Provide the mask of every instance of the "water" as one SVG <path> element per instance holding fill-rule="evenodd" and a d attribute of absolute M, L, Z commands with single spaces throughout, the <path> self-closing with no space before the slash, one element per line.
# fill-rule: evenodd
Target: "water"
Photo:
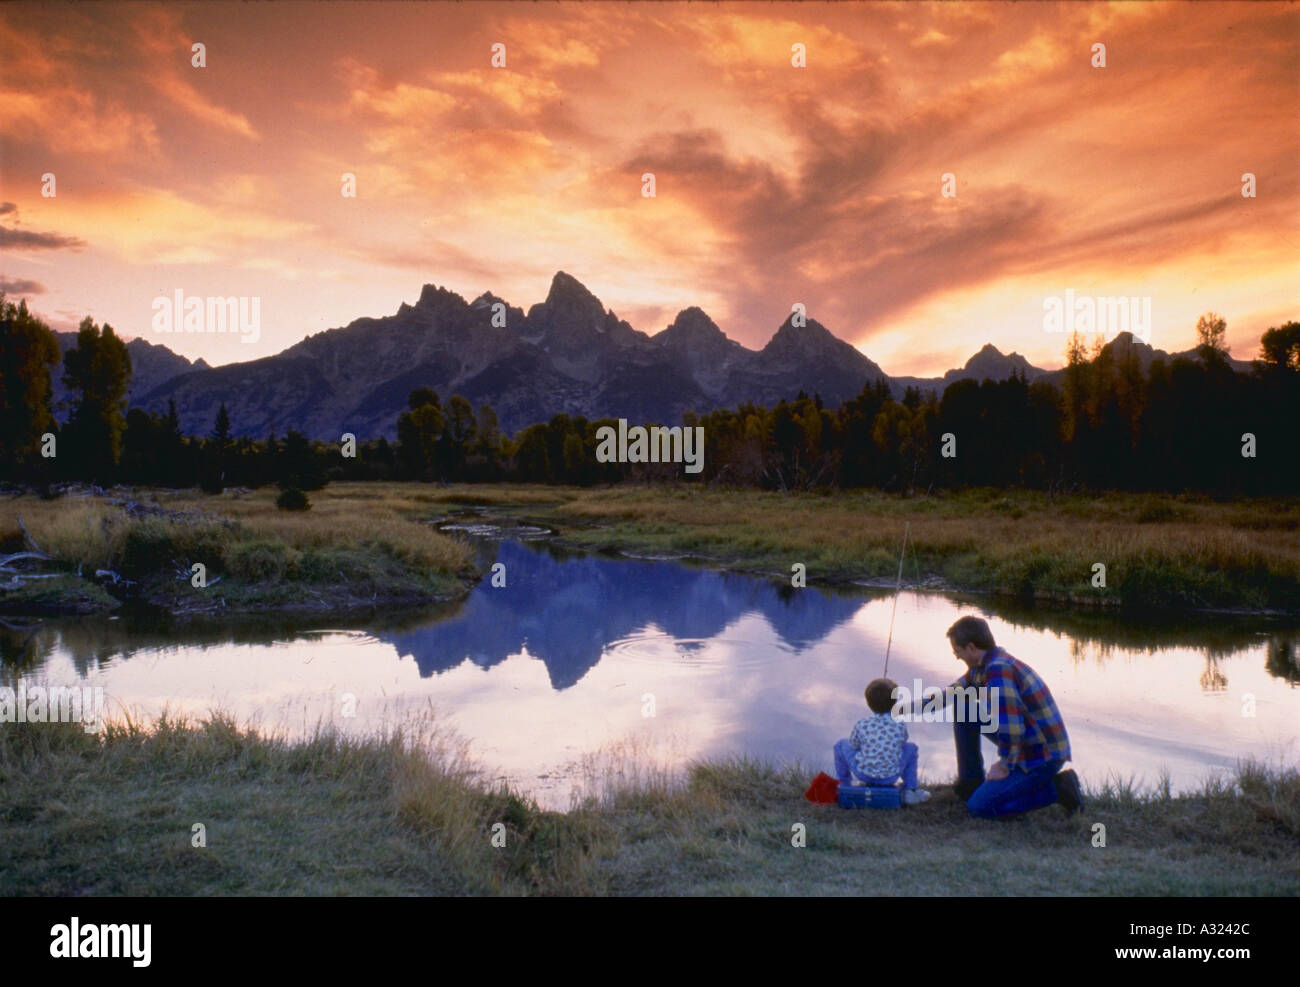
<path fill-rule="evenodd" d="M 882 591 L 828 592 L 663 562 L 567 554 L 526 531 L 524 540 L 493 541 L 491 525 L 473 526 L 480 553 L 505 565 L 506 587 L 482 583 L 462 604 L 354 627 L 307 628 L 288 619 L 195 624 L 179 630 L 143 617 L 38 623 L 0 628 L 4 681 L 101 687 L 109 714 L 228 711 L 242 721 L 301 735 L 322 721 L 362 733 L 432 712 L 464 737 L 489 779 L 502 778 L 551 807 L 562 808 L 598 774 L 630 776 L 734 752 L 831 769 L 830 748 L 865 711 L 861 690 L 881 673 L 892 598 Z M 1166 770 L 1175 791 L 1191 788 L 1249 755 L 1273 764 L 1295 764 L 1300 750 L 1300 624 L 1184 617 L 1173 623 L 1021 609 L 987 598 L 904 592 L 898 601 L 889 670 L 899 684 L 947 685 L 963 671 L 943 633 L 957 617 L 972 612 L 986 617 L 998 642 L 1040 672 L 1062 708 L 1080 775 L 1089 783 L 1130 778 L 1151 789 Z M 947 782 L 955 769 L 950 725 L 910 723 L 923 776 Z"/>

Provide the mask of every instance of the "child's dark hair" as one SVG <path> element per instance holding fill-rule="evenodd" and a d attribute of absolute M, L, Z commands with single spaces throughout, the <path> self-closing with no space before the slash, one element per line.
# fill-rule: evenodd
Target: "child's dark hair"
<path fill-rule="evenodd" d="M 879 678 L 869 683 L 865 691 L 865 696 L 868 707 L 877 714 L 890 712 L 894 704 L 894 692 L 898 687 L 896 683 L 889 679 Z"/>

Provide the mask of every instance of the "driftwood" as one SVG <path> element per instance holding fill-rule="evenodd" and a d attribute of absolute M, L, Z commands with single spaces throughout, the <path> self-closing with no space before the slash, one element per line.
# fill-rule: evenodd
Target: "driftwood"
<path fill-rule="evenodd" d="M 45 561 L 52 561 L 50 556 L 40 552 L 20 552 L 5 556 L 0 556 L 0 568 L 4 568 L 15 562 L 26 559 L 33 559 Z"/>
<path fill-rule="evenodd" d="M 31 547 L 33 551 L 38 553 L 48 560 L 51 557 L 41 549 L 34 540 L 27 529 L 20 515 L 17 518 L 17 523 L 19 528 L 27 542 Z"/>
<path fill-rule="evenodd" d="M 96 569 L 94 576 L 95 580 L 110 582 L 115 586 L 129 587 L 135 585 L 135 581 L 127 579 L 114 571 L 110 569 Z"/>
<path fill-rule="evenodd" d="M 26 561 L 53 562 L 57 561 L 42 550 L 32 537 L 19 515 L 17 522 L 24 538 L 32 550 L 14 553 L 0 557 L 0 577 L 6 577 L 0 584 L 0 589 L 11 591 L 21 589 L 28 581 L 57 578 L 60 573 L 41 573 L 25 572 L 12 568 L 12 564 Z"/>

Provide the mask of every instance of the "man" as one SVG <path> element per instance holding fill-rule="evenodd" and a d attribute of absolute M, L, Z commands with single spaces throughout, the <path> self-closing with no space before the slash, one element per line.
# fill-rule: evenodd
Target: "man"
<path fill-rule="evenodd" d="M 1081 811 L 1084 803 L 1075 771 L 1061 769 L 1072 756 L 1063 720 L 1047 686 L 1030 667 L 997 646 L 985 620 L 968 615 L 957 620 L 947 631 L 954 655 L 968 666 L 968 670 L 950 689 L 975 687 L 985 703 L 992 703 L 993 689 L 997 689 L 997 727 L 989 736 L 996 743 L 1000 759 L 985 773 L 980 743 L 981 725 L 976 717 L 954 717 L 954 727 L 958 770 L 957 795 L 966 800 L 970 815 L 985 818 L 1008 817 L 1059 802 L 1069 814 Z"/>

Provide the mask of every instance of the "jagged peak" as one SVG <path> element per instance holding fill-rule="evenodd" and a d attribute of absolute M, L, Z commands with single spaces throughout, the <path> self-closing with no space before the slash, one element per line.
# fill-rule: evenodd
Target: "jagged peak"
<path fill-rule="evenodd" d="M 1114 347 L 1120 349 L 1126 349 L 1133 348 L 1151 350 L 1155 350 L 1150 345 L 1139 339 L 1130 331 L 1125 330 L 1120 332 L 1111 340 L 1105 345 L 1108 347 Z"/>
<path fill-rule="evenodd" d="M 494 304 L 500 303 L 508 305 L 505 300 L 495 295 L 489 291 L 485 291 L 470 303 L 470 307 L 474 309 L 479 309 L 489 307 Z"/>
<path fill-rule="evenodd" d="M 823 325 L 814 319 L 804 316 L 804 325 L 795 325 L 795 320 L 797 313 L 792 312 L 786 318 L 772 338 L 768 345 L 780 339 L 784 341 L 800 339 L 807 340 L 828 337 L 834 340 L 840 340 Z"/>
<path fill-rule="evenodd" d="M 420 309 L 437 308 L 451 300 L 464 305 L 464 299 L 456 293 L 444 287 L 430 283 L 423 286 L 420 297 L 416 304 L 415 308 Z"/>
<path fill-rule="evenodd" d="M 691 334 L 725 335 L 703 309 L 697 306 L 692 306 L 680 311 L 668 329 Z"/>
<path fill-rule="evenodd" d="M 552 280 L 545 304 L 549 307 L 557 306 L 586 308 L 603 316 L 605 309 L 597 297 L 578 280 L 564 271 L 557 271 Z"/>
<path fill-rule="evenodd" d="M 970 369 L 979 363 L 986 363 L 991 360 L 1007 361 L 1018 367 L 1026 368 L 1032 366 L 1025 357 L 1014 351 L 1005 354 L 991 343 L 987 343 L 966 362 L 965 368 Z"/>

